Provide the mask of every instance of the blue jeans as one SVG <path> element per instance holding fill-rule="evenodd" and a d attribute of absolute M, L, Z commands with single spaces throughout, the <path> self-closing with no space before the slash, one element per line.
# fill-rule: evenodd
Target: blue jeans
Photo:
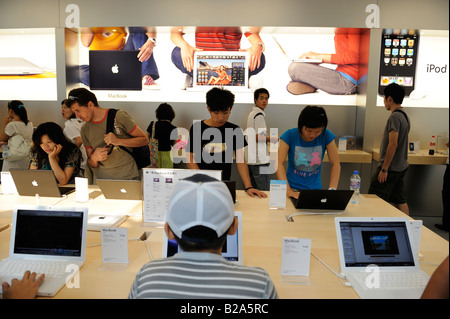
<path fill-rule="evenodd" d="M 330 94 L 340 95 L 351 94 L 356 94 L 357 85 L 347 79 L 338 72 L 334 70 L 314 64 L 297 62 L 294 62 L 289 65 L 288 71 L 289 75 L 293 82 L 298 82 L 303 83 L 324 91 Z"/>

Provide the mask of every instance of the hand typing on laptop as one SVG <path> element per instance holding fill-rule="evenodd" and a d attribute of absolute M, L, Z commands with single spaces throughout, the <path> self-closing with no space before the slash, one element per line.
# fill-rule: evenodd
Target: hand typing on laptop
<path fill-rule="evenodd" d="M 30 271 L 26 271 L 22 279 L 21 280 L 15 279 L 12 280 L 11 285 L 6 282 L 2 283 L 3 295 L 3 299 L 31 299 L 35 297 L 37 293 L 39 286 L 43 281 L 46 275 L 42 274 L 38 277 L 37 277 L 36 273 L 30 273 Z"/>

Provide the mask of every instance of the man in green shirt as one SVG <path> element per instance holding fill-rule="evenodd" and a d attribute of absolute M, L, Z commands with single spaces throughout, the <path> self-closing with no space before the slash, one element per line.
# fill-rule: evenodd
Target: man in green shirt
<path fill-rule="evenodd" d="M 107 117 L 109 109 L 99 107 L 95 94 L 84 88 L 78 88 L 69 92 L 70 107 L 77 117 L 81 119 L 85 122 L 81 129 L 81 137 L 87 153 L 88 163 L 94 170 L 96 178 L 103 179 L 139 179 L 139 172 L 133 157 L 119 146 L 130 148 L 147 145 L 149 141 L 145 134 L 125 111 L 121 110 L 117 111 L 114 122 L 114 133 L 111 132 L 106 135 Z"/>

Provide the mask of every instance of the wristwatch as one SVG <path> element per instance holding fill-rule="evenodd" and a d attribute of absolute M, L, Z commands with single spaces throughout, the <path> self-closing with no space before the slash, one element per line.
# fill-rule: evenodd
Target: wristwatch
<path fill-rule="evenodd" d="M 264 43 L 260 42 L 257 42 L 258 46 L 259 44 L 262 50 L 263 53 L 265 51 L 265 47 Z"/>
<path fill-rule="evenodd" d="M 149 37 L 148 41 L 149 39 L 156 47 L 156 38 L 152 37 Z"/>
<path fill-rule="evenodd" d="M 387 170 L 382 168 L 381 170 L 383 173 L 387 173 L 389 171 Z"/>

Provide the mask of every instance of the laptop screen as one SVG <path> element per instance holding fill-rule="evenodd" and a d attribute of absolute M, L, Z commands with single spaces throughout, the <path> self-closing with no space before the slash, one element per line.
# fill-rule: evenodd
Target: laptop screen
<path fill-rule="evenodd" d="M 14 254 L 18 254 L 56 256 L 72 256 L 77 257 L 81 256 L 82 252 L 83 222 L 83 211 L 65 211 L 27 210 L 18 209 L 15 229 L 14 246 Z"/>
<path fill-rule="evenodd" d="M 340 228 L 345 264 L 346 267 L 363 267 L 375 264 L 381 267 L 394 267 L 415 266 L 414 260 L 408 234 L 407 226 L 405 222 L 388 222 L 341 221 Z"/>
<path fill-rule="evenodd" d="M 242 264 L 242 243 L 239 241 L 242 240 L 242 230 L 241 225 L 242 221 L 240 212 L 235 212 L 235 216 L 238 220 L 238 229 L 234 235 L 227 235 L 226 241 L 223 247 L 222 252 L 222 257 L 229 261 L 238 263 Z M 176 240 L 169 240 L 164 233 L 164 239 L 165 241 L 163 249 L 166 249 L 163 252 L 163 257 L 170 257 L 174 255 L 181 250 L 177 244 Z"/>
<path fill-rule="evenodd" d="M 195 86 L 211 86 L 246 87 L 248 75 L 247 72 L 247 62 L 246 58 L 247 56 L 245 52 L 223 52 L 219 51 L 215 52 L 198 52 L 196 56 L 196 72 L 194 75 Z"/>

